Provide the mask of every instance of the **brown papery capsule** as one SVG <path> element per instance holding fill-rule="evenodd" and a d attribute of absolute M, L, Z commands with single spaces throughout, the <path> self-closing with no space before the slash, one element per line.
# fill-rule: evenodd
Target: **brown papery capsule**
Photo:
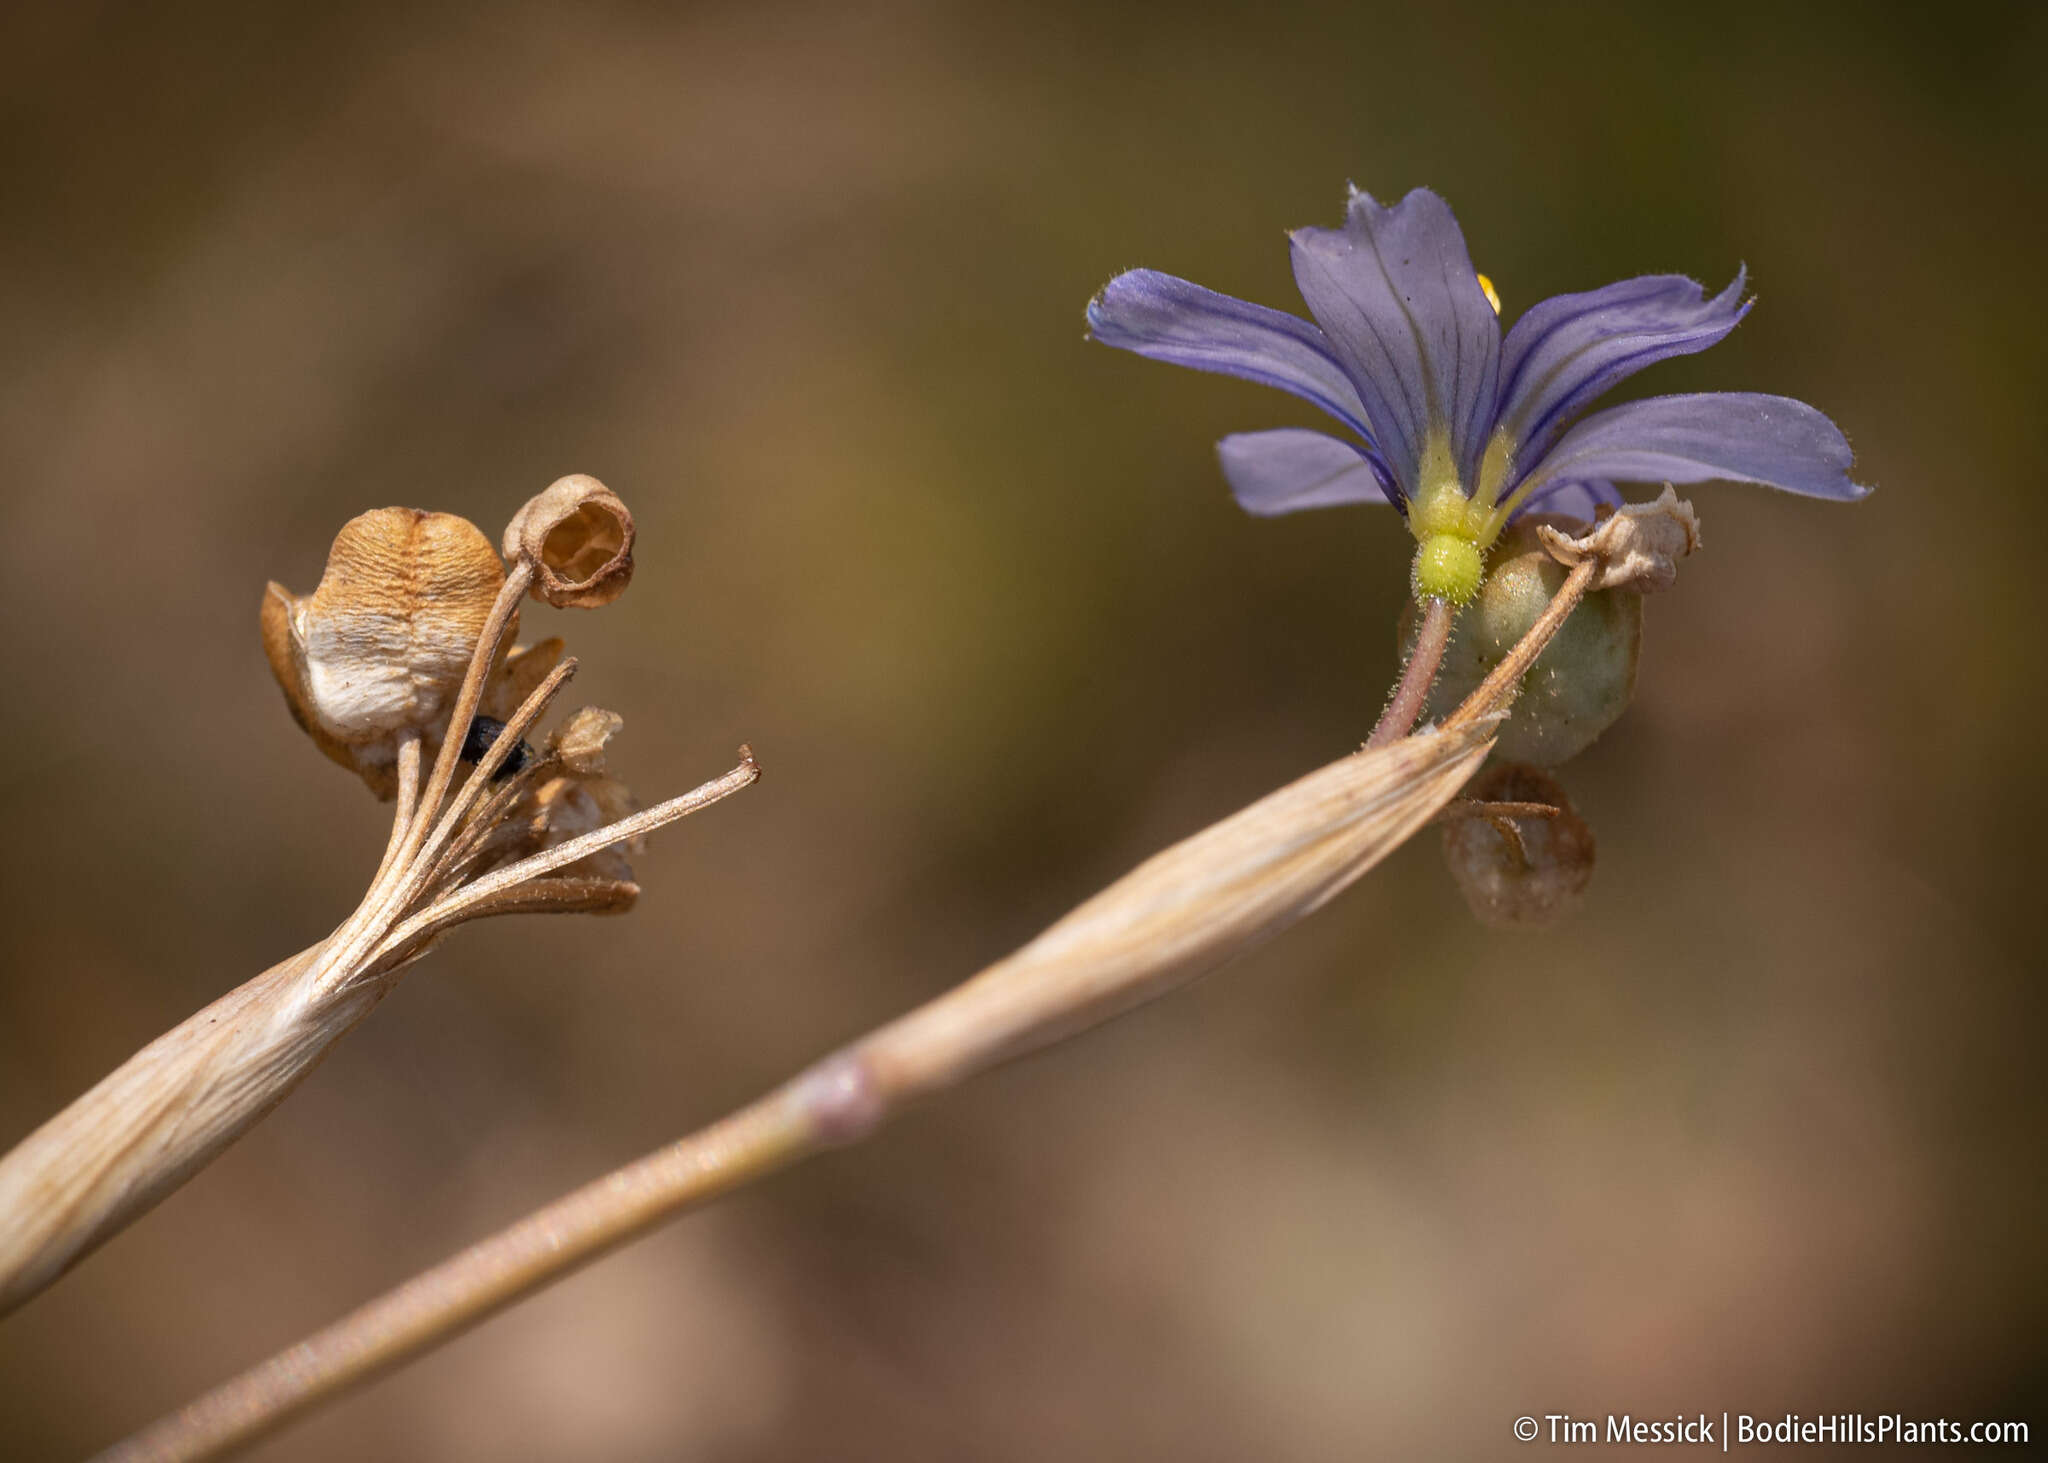
<path fill-rule="evenodd" d="M 1521 763 L 1496 764 L 1466 786 L 1465 797 L 1480 803 L 1545 804 L 1555 811 L 1550 816 L 1470 814 L 1451 818 L 1444 824 L 1442 844 L 1445 861 L 1475 915 L 1485 924 L 1500 927 L 1540 927 L 1554 923 L 1576 909 L 1592 875 L 1596 851 L 1592 830 L 1575 812 L 1561 784 L 1546 773 Z"/>
<path fill-rule="evenodd" d="M 406 508 L 384 508 L 352 518 L 335 538 L 320 585 L 309 595 L 296 596 L 274 581 L 267 586 L 260 619 L 265 652 L 295 718 L 329 757 L 357 772 L 383 797 L 391 796 L 397 736 L 411 729 L 435 737 L 446 720 L 504 577 L 502 564 L 483 532 L 461 517 Z"/>
<path fill-rule="evenodd" d="M 533 595 L 556 607 L 593 608 L 608 604 L 624 592 L 632 577 L 635 531 L 632 516 L 620 498 L 592 476 L 574 474 L 561 478 L 523 505 L 508 525 L 502 542 L 505 559 L 530 564 L 534 574 Z"/>

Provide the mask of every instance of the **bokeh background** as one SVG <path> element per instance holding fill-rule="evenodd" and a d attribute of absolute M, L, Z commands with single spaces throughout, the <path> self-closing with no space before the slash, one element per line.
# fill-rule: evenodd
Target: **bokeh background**
<path fill-rule="evenodd" d="M 1408 544 L 1392 516 L 1363 510 L 1256 522 L 1233 510 L 1211 457 L 1222 432 L 1315 419 L 1287 397 L 1086 346 L 1081 306 L 1117 270 L 1142 263 L 1292 309 L 1283 229 L 1338 219 L 1344 185 L 1445 192 L 1508 306 L 1650 270 L 1724 281 L 1746 260 L 1762 303 L 1725 346 L 1637 379 L 1636 393 L 1726 386 L 1797 394 L 1843 424 L 1878 495 L 1849 509 L 1730 486 L 1699 489 L 1709 549 L 1651 612 L 1639 702 L 1567 778 L 1602 842 L 1585 913 L 1540 936 L 1475 928 L 1425 837 L 1318 918 L 1197 988 L 918 1112 L 882 1135 L 680 1222 L 271 1443 L 272 1459 L 1327 1459 L 1500 1456 L 1521 1413 L 1898 1411 L 2044 1425 L 2039 534 L 2044 11 L 2032 5 L 1417 6 L 263 5 L 10 7 L 0 26 L 0 435 L 6 835 L 0 847 L 0 1143 L 24 1134 L 148 1039 L 339 920 L 381 852 L 385 813 L 292 728 L 256 643 L 263 582 L 311 588 L 342 520 L 390 502 L 464 512 L 494 533 L 521 499 L 567 470 L 599 474 L 634 504 L 644 536 L 633 593 L 603 614 L 528 616 L 584 658 L 576 692 L 627 716 L 618 759 L 644 797 L 695 785 L 751 740 L 768 770 L 759 787 L 655 840 L 629 917 L 476 926 L 435 954 L 276 1114 L 192 1184 L 0 1327 L 0 1455 L 63 1458 L 102 1444 L 568 1187 L 694 1126 L 1007 950 L 1139 858 L 1357 743 L 1389 684 Z"/>

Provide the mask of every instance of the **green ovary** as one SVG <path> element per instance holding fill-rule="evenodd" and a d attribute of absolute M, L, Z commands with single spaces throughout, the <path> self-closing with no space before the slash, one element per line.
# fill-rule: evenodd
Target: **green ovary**
<path fill-rule="evenodd" d="M 1455 606 L 1462 606 L 1474 596 L 1484 578 L 1484 554 L 1479 545 L 1471 539 L 1452 533 L 1437 533 L 1421 539 L 1413 564 L 1413 586 L 1416 597 L 1442 599 Z"/>
<path fill-rule="evenodd" d="M 1479 493 L 1468 496 L 1458 480 L 1458 467 L 1450 454 L 1450 438 L 1439 430 L 1427 436 L 1416 472 L 1422 484 L 1409 507 L 1409 533 L 1415 534 L 1415 598 L 1437 598 L 1461 606 L 1476 594 L 1487 575 L 1487 554 L 1508 518 L 1495 504 L 1513 466 L 1513 440 L 1505 428 L 1496 428 L 1479 465 Z"/>
<path fill-rule="evenodd" d="M 1499 733 L 1496 752 L 1509 761 L 1554 768 L 1580 753 L 1623 713 L 1633 696 L 1641 641 L 1642 597 L 1627 588 L 1588 593 L 1526 675 L 1508 721 Z M 1525 636 L 1559 590 L 1568 572 L 1541 546 L 1534 523 L 1523 522 L 1505 531 L 1488 556 L 1493 560 L 1481 586 L 1462 611 L 1423 715 L 1439 720 L 1468 697 Z M 1401 634 L 1404 650 L 1412 645 L 1420 618 L 1418 606 L 1405 613 Z"/>
<path fill-rule="evenodd" d="M 1470 601 L 1484 579 L 1486 551 L 1500 532 L 1500 518 L 1491 510 L 1489 497 L 1469 498 L 1460 483 L 1445 437 L 1433 432 L 1425 446 L 1418 475 L 1422 485 L 1409 506 L 1408 524 L 1419 544 L 1412 569 L 1413 591 L 1418 599 L 1435 598 L 1459 607 Z M 1489 466 L 1496 454 L 1489 450 Z"/>

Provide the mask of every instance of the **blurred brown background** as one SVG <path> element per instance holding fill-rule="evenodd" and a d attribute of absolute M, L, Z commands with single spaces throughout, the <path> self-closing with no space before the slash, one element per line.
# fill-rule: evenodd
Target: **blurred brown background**
<path fill-rule="evenodd" d="M 156 1033 L 339 920 L 381 852 L 386 814 L 292 728 L 257 648 L 264 580 L 310 590 L 342 520 L 387 502 L 462 511 L 494 533 L 523 497 L 571 469 L 603 476 L 640 515 L 640 578 L 610 612 L 528 617 L 584 657 L 578 695 L 626 714 L 619 760 L 643 797 L 683 790 L 757 747 L 762 785 L 655 841 L 626 919 L 504 922 L 453 939 L 247 1141 L 0 1329 L 0 1455 L 61 1458 L 103 1443 L 560 1191 L 695 1125 L 1001 953 L 1142 856 L 1353 745 L 1380 709 L 1408 546 L 1393 516 L 1361 510 L 1255 522 L 1232 508 L 1211 457 L 1220 433 L 1315 419 L 1287 397 L 1084 345 L 1082 304 L 1116 270 L 1141 263 L 1294 309 L 1282 230 L 1339 218 L 1343 184 L 1445 192 L 1512 315 L 1543 295 L 1664 269 L 1722 282 L 1746 259 L 1762 304 L 1724 347 L 1637 379 L 1639 393 L 1724 386 L 1800 395 L 1842 423 L 1879 495 L 1855 509 L 1704 487 L 1708 553 L 1658 602 L 1637 707 L 1567 778 L 1603 842 L 1589 909 L 1555 933 L 1512 938 L 1474 928 L 1425 838 L 1319 918 L 1189 993 L 986 1080 L 879 1137 L 677 1224 L 272 1443 L 273 1459 L 1326 1459 L 1501 1456 L 1520 1413 L 1861 1411 L 2028 1418 L 2042 1436 L 2039 615 L 2043 119 L 2032 91 L 2048 30 L 2039 7 L 1093 6 L 13 7 L 2 25 L 0 316 L 8 836 L 0 845 L 0 1144 L 22 1135 Z"/>

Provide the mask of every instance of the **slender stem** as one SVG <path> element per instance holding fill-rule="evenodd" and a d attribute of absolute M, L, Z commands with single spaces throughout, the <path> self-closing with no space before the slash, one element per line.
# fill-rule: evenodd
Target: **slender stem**
<path fill-rule="evenodd" d="M 492 834 L 501 828 L 511 808 L 542 785 L 550 775 L 560 770 L 560 759 L 543 753 L 513 775 L 502 778 L 438 858 L 430 884 L 431 899 L 439 899 L 462 882 L 484 854 Z"/>
<path fill-rule="evenodd" d="M 1493 818 L 1553 818 L 1559 815 L 1559 808 L 1546 803 L 1517 801 L 1489 801 L 1461 798 L 1450 803 L 1438 816 L 1437 821 L 1446 822 L 1475 817 Z"/>
<path fill-rule="evenodd" d="M 422 757 L 420 734 L 416 729 L 408 729 L 402 736 L 398 746 L 397 771 L 398 784 L 391 835 L 378 869 L 372 880 L 373 886 L 384 878 L 393 865 L 410 829 L 418 793 Z"/>
<path fill-rule="evenodd" d="M 381 943 L 393 919 L 418 895 L 434 850 L 424 858 L 420 855 L 453 778 L 467 734 L 501 644 L 533 577 L 532 567 L 523 560 L 512 566 L 488 613 L 458 695 L 435 762 L 403 840 L 387 851 L 380 873 L 354 914 L 325 942 L 314 986 L 325 990 L 351 980 L 364 955 Z"/>
<path fill-rule="evenodd" d="M 448 726 L 398 857 L 384 879 L 374 887 L 366 903 L 382 903 L 391 883 L 402 882 L 414 866 L 454 777 L 464 743 L 501 643 L 532 580 L 532 568 L 523 561 L 513 565 L 490 609 L 450 715 Z"/>
<path fill-rule="evenodd" d="M 404 906 L 412 904 L 445 864 L 457 829 L 478 801 L 492 791 L 496 775 L 579 665 L 573 656 L 555 665 L 515 711 L 451 802 L 429 842 L 418 853 L 415 869 L 402 885 L 398 898 Z"/>
<path fill-rule="evenodd" d="M 1446 730 L 1472 725 L 1482 718 L 1504 710 L 1513 702 L 1522 678 L 1545 649 L 1582 598 L 1603 562 L 1594 554 L 1573 567 L 1546 608 L 1517 644 L 1444 724 Z"/>
<path fill-rule="evenodd" d="M 416 891 L 422 865 L 428 864 L 452 828 L 450 822 L 436 822 L 452 781 L 485 685 L 506 633 L 531 582 L 532 567 L 523 560 L 513 566 L 489 612 L 450 717 L 449 724 L 401 856 L 401 867 L 392 871 L 404 904 Z M 491 750 L 502 760 L 511 748 L 494 745 Z M 378 889 L 373 899 L 390 891 Z"/>
<path fill-rule="evenodd" d="M 1383 746 L 1409 733 L 1421 713 L 1447 647 L 1455 611 L 1447 600 L 1432 597 L 1424 601 L 1422 622 L 1401 679 L 1380 720 L 1365 743 L 1368 748 Z"/>
<path fill-rule="evenodd" d="M 382 943 L 372 969 L 448 925 L 461 921 L 505 891 L 575 862 L 595 852 L 652 831 L 710 805 L 754 783 L 761 772 L 749 749 L 742 747 L 742 762 L 729 772 L 679 796 L 491 872 L 413 915 L 395 928 Z"/>
<path fill-rule="evenodd" d="M 1499 815 L 1485 815 L 1485 820 L 1508 851 L 1511 868 L 1518 873 L 1526 873 L 1530 867 L 1526 843 L 1519 827 L 1511 818 Z"/>
<path fill-rule="evenodd" d="M 826 1138 L 785 1088 L 688 1137 L 559 1199 L 328 1327 L 104 1453 L 102 1459 L 159 1463 L 216 1456 L 254 1442 L 324 1399 L 388 1371 L 419 1351 L 466 1330 L 519 1298 L 583 1265 L 678 1211 L 767 1175 L 826 1145 Z"/>

